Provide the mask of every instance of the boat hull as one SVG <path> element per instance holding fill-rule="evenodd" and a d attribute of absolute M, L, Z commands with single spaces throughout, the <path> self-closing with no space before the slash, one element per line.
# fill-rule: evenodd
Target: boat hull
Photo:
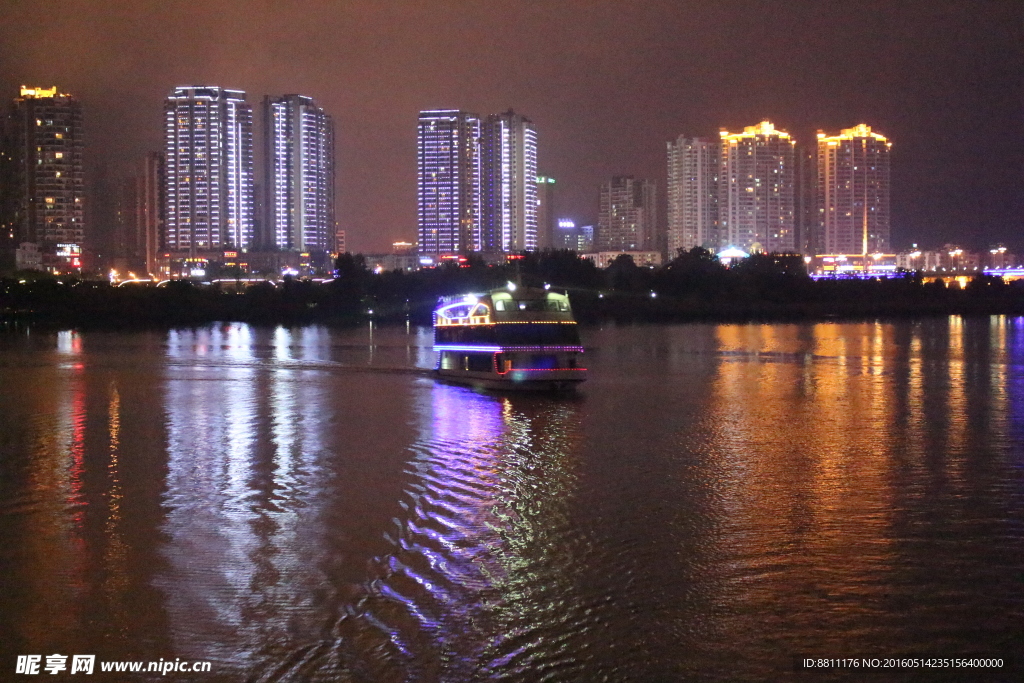
<path fill-rule="evenodd" d="M 561 392 L 571 392 L 586 379 L 586 371 L 582 369 L 548 370 L 535 371 L 529 370 L 512 370 L 503 374 L 494 372 L 471 371 L 452 369 L 438 369 L 434 372 L 439 379 L 453 383 L 487 390 L 510 391 Z"/>

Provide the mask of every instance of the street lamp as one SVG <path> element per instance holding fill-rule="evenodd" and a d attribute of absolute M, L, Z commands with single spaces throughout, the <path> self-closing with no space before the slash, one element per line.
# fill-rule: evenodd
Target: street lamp
<path fill-rule="evenodd" d="M 948 252 L 950 257 L 950 265 L 952 270 L 959 270 L 959 259 L 963 253 L 963 249 L 957 248 Z"/>

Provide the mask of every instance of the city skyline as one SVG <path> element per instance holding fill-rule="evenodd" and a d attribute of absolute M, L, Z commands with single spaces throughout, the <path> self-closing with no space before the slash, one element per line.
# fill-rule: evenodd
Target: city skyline
<path fill-rule="evenodd" d="M 880 255 L 890 252 L 890 141 L 863 122 L 832 136 L 818 130 L 814 151 L 765 120 L 736 134 L 722 128 L 719 141 L 681 136 L 667 144 L 668 224 L 659 222 L 654 181 L 639 180 L 633 192 L 633 176 L 616 176 L 602 184 L 596 245 L 601 251 L 657 250 L 667 257 L 692 247 L 814 255 Z M 303 94 L 263 97 L 264 187 L 257 188 L 252 158 L 253 116 L 244 91 L 208 86 L 177 86 L 165 102 L 165 153 L 174 163 L 169 175 L 156 152 L 147 153 L 143 171 L 121 178 L 114 201 L 115 217 L 106 264 L 152 271 L 161 236 L 171 259 L 202 256 L 218 250 L 315 252 L 345 251 L 344 229 L 333 229 L 334 130 L 332 117 Z M 419 112 L 419 211 L 451 216 L 450 197 L 468 197 L 466 218 L 449 227 L 460 240 L 439 248 L 436 232 L 420 222 L 420 253 L 439 255 L 472 251 L 510 253 L 551 247 L 538 222 L 553 222 L 554 178 L 537 175 L 537 134 L 531 120 L 510 110 L 482 118 L 456 109 Z M 10 206 L 20 191 L 26 210 L 34 207 L 33 174 L 21 173 L 19 189 L 16 158 L 40 156 L 37 173 L 52 185 L 54 164 L 65 170 L 63 184 L 73 183 L 78 198 L 46 197 L 47 212 L 71 204 L 81 217 L 82 111 L 74 97 L 52 88 L 22 86 L 7 119 L 2 159 L 5 170 L 4 204 L 5 238 L 17 245 L 39 230 L 34 218 Z M 65 243 L 55 245 L 51 235 L 33 238 L 23 247 L 43 250 L 17 254 L 18 262 L 47 255 L 80 267 L 85 232 L 81 218 L 70 218 L 71 238 L 56 216 L 45 220 L 61 228 Z M 992 253 L 1009 253 L 1001 241 Z M 55 145 L 74 154 L 52 153 Z M 159 205 L 174 219 L 165 222 Z"/>
<path fill-rule="evenodd" d="M 309 95 L 334 116 L 338 130 L 338 221 L 354 251 L 380 251 L 393 241 L 415 238 L 415 132 L 408 123 L 416 112 L 448 105 L 498 113 L 512 106 L 534 119 L 544 134 L 539 169 L 558 179 L 560 213 L 585 223 L 595 221 L 597 188 L 604 179 L 621 174 L 663 180 L 665 142 L 683 134 L 708 137 L 767 118 L 802 142 L 812 142 L 817 130 L 835 131 L 864 120 L 899 143 L 893 158 L 892 232 L 894 249 L 914 243 L 959 241 L 978 248 L 1024 234 L 1024 139 L 1021 29 L 1023 9 L 1011 3 L 922 2 L 789 5 L 762 13 L 739 1 L 708 4 L 654 0 L 633 9 L 623 23 L 620 4 L 596 0 L 583 8 L 563 4 L 515 3 L 504 13 L 463 1 L 430 8 L 414 3 L 311 4 L 300 11 L 215 0 L 200 7 L 142 1 L 125 10 L 86 0 L 66 6 L 42 24 L 30 3 L 11 3 L 0 28 L 0 89 L 12 94 L 22 83 L 56 85 L 80 98 L 89 120 L 88 166 L 116 179 L 159 143 L 162 133 L 158 113 L 169 88 L 182 83 L 218 83 L 259 94 L 297 92 Z"/>
<path fill-rule="evenodd" d="M 659 222 L 653 181 L 642 180 L 632 192 L 633 176 L 616 176 L 601 185 L 597 241 L 600 250 L 656 250 L 668 255 L 697 246 L 713 249 L 813 254 L 882 254 L 890 252 L 890 141 L 863 122 L 832 136 L 818 130 L 815 151 L 765 120 L 736 134 L 722 128 L 718 141 L 682 135 L 667 144 L 668 225 Z M 209 86 L 177 86 L 165 102 L 165 153 L 173 161 L 170 174 L 152 167 L 157 153 L 148 153 L 143 173 L 122 178 L 117 192 L 110 259 L 152 269 L 159 233 L 174 258 L 223 249 L 311 252 L 345 251 L 344 230 L 334 228 L 334 120 L 309 97 L 295 94 L 263 97 L 263 188 L 256 186 L 252 148 L 254 120 L 244 91 Z M 473 251 L 510 253 L 551 247 L 549 236 L 538 222 L 553 223 L 554 178 L 537 174 L 537 134 L 531 120 L 510 110 L 486 118 L 457 110 L 420 111 L 418 129 L 420 253 L 445 254 Z M 82 113 L 76 99 L 53 88 L 21 88 L 7 124 L 4 159 L 18 149 L 29 150 L 19 157 L 48 156 L 37 169 L 51 185 L 54 163 L 65 170 L 63 184 L 73 182 L 78 197 L 68 201 L 47 197 L 47 211 L 71 203 L 79 218 L 68 219 L 75 234 L 65 239 L 75 261 L 82 255 Z M 30 216 L 17 227 L 19 243 L 27 239 L 54 252 L 51 236 L 29 239 L 38 222 Z M 161 205 L 172 218 L 165 223 L 150 188 L 160 175 L 163 187 Z M 453 218 L 443 245 L 428 221 Z M 33 209 L 33 182 L 18 190 Z M 54 145 L 71 148 L 74 154 L 52 153 Z M 452 198 L 467 205 L 452 213 Z M 21 173 L 23 185 L 35 176 Z M 14 195 L 5 189 L 5 207 Z M 5 161 L 8 171 L 19 166 Z"/>

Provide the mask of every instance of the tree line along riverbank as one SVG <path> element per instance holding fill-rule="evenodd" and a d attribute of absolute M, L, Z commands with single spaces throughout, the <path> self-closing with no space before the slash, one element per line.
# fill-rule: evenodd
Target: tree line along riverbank
<path fill-rule="evenodd" d="M 577 320 L 583 323 L 617 322 L 770 321 L 849 319 L 951 315 L 1024 315 L 1024 282 L 1009 282 L 982 274 L 974 276 L 964 288 L 952 280 L 927 282 L 916 272 L 889 279 L 811 279 L 800 256 L 780 254 L 756 254 L 727 269 L 709 252 L 698 248 L 681 254 L 661 268 L 640 267 L 622 256 L 604 270 L 570 252 L 528 253 L 510 264 L 492 267 L 471 258 L 467 263 L 409 272 L 370 273 L 359 256 L 344 254 L 338 258 L 336 279 L 323 283 L 297 279 L 239 287 L 210 285 L 184 280 L 170 282 L 161 287 L 132 284 L 119 287 L 105 281 L 80 280 L 39 275 L 0 280 L 0 322 L 7 327 L 25 324 L 110 328 L 199 324 L 216 321 L 242 321 L 259 324 L 356 324 L 368 320 L 431 324 L 431 314 L 440 296 L 486 291 L 512 281 L 538 286 L 545 284 L 568 291 Z"/>

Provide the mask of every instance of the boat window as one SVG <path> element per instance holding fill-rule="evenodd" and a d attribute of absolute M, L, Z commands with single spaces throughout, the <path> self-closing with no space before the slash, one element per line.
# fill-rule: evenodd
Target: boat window
<path fill-rule="evenodd" d="M 552 310 L 546 306 L 547 302 L 543 300 L 520 300 L 516 302 L 520 311 L 539 311 Z"/>
<path fill-rule="evenodd" d="M 496 311 L 505 311 L 505 301 L 500 299 L 494 301 L 494 306 Z"/>
<path fill-rule="evenodd" d="M 541 355 L 535 354 L 530 356 L 529 367 L 532 369 L 554 369 L 558 367 L 557 358 L 555 355 Z"/>
<path fill-rule="evenodd" d="M 576 324 L 542 323 L 538 322 L 472 326 L 448 326 L 435 328 L 435 342 L 439 344 L 522 345 L 532 346 L 543 345 L 580 345 L 580 339 Z"/>
<path fill-rule="evenodd" d="M 491 372 L 493 369 L 493 355 L 489 353 L 485 354 L 477 353 L 472 353 L 467 355 L 466 362 L 466 369 L 470 371 L 483 372 Z"/>
<path fill-rule="evenodd" d="M 569 310 L 566 302 L 557 300 L 519 300 L 515 302 L 517 309 L 523 311 L 536 311 L 565 312 Z M 496 310 L 505 310 L 500 308 Z"/>

